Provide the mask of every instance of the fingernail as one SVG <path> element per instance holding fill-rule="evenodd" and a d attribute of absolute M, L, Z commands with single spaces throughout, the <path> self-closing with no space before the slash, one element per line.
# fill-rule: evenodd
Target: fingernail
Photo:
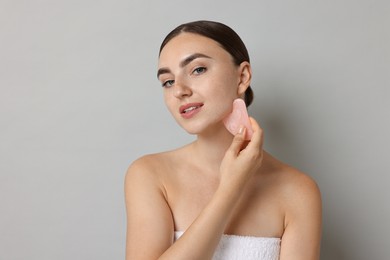
<path fill-rule="evenodd" d="M 240 126 L 238 133 L 239 134 L 243 134 L 245 127 L 244 126 Z"/>

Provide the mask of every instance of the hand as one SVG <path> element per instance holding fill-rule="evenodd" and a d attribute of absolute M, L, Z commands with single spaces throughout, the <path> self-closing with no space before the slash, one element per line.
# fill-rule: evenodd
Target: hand
<path fill-rule="evenodd" d="M 256 171 L 261 167 L 263 156 L 263 151 L 262 147 L 263 143 L 263 131 L 252 117 L 249 117 L 253 131 L 253 136 L 249 142 L 245 147 L 245 138 L 246 129 L 242 126 L 238 134 L 235 135 L 231 145 L 226 152 L 220 167 L 221 175 L 221 184 L 226 182 L 230 183 L 232 181 L 240 186 L 245 184 Z"/>

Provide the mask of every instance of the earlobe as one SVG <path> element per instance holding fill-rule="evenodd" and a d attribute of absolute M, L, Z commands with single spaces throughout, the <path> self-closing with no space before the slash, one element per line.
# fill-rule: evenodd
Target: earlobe
<path fill-rule="evenodd" d="M 238 91 L 238 95 L 241 96 L 245 93 L 246 89 L 250 86 L 251 78 L 252 74 L 250 62 L 245 61 L 241 63 L 239 67 L 239 80 Z"/>

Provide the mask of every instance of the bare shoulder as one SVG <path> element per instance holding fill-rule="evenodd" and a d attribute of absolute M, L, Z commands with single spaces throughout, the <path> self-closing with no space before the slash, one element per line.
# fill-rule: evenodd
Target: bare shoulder
<path fill-rule="evenodd" d="M 320 190 L 315 180 L 307 174 L 295 168 L 281 162 L 269 156 L 267 162 L 268 170 L 265 175 L 271 187 L 271 194 L 277 198 L 283 217 L 282 245 L 281 250 L 280 259 L 297 259 L 301 260 L 306 259 L 319 259 L 322 219 L 322 206 Z"/>
<path fill-rule="evenodd" d="M 126 174 L 125 181 L 125 199 L 127 214 L 127 240 L 126 253 L 127 259 L 156 259 L 171 245 L 172 241 L 174 227 L 173 220 L 169 205 L 166 200 L 166 192 L 163 178 L 167 171 L 165 168 L 167 163 L 165 159 L 170 157 L 163 153 L 142 156 L 131 163 Z"/>
<path fill-rule="evenodd" d="M 281 184 L 283 194 L 290 198 L 290 200 L 307 200 L 313 198 L 320 198 L 320 191 L 318 186 L 315 180 L 307 174 L 301 171 L 290 166 L 285 165 L 281 174 L 282 181 Z"/>
<path fill-rule="evenodd" d="M 284 231 L 282 237 L 282 245 L 280 259 L 319 259 L 322 218 L 322 206 L 320 190 L 315 180 L 307 174 L 295 168 L 275 160 L 275 171 L 271 172 L 275 175 L 273 183 L 278 195 L 280 204 L 284 213 Z"/>
<path fill-rule="evenodd" d="M 159 162 L 163 156 L 163 153 L 159 153 L 157 154 L 148 154 L 140 157 L 133 161 L 130 165 L 127 172 L 129 174 L 136 171 L 137 170 L 142 170 L 153 171 L 156 166 Z"/>
<path fill-rule="evenodd" d="M 125 182 L 126 188 L 130 185 L 146 185 L 151 186 L 155 188 L 159 188 L 165 192 L 165 184 L 172 174 L 177 160 L 174 159 L 181 155 L 180 148 L 175 150 L 158 153 L 150 154 L 145 155 L 133 161 L 128 168 L 125 178 Z"/>
<path fill-rule="evenodd" d="M 171 152 L 161 152 L 163 153 L 149 154 L 145 155 L 133 161 L 128 168 L 126 175 L 126 178 L 130 178 L 134 176 L 135 177 L 134 175 L 141 175 L 144 177 L 158 177 L 155 175 L 159 175 L 164 171 L 160 171 L 168 164 L 169 157 L 170 159 L 169 153 Z"/>
<path fill-rule="evenodd" d="M 281 204 L 285 208 L 286 220 L 294 215 L 308 213 L 308 211 L 321 212 L 321 195 L 319 187 L 315 180 L 307 174 L 291 166 L 281 162 L 270 156 L 270 164 L 269 177 L 271 180 L 272 186 L 277 192 Z"/>
<path fill-rule="evenodd" d="M 272 179 L 272 183 L 277 186 L 279 191 L 286 196 L 292 199 L 298 199 L 303 196 L 305 197 L 309 195 L 319 196 L 320 192 L 319 188 L 315 180 L 306 173 L 303 172 L 274 158 L 271 155 L 267 154 L 267 162 L 266 171 L 269 178 Z"/>

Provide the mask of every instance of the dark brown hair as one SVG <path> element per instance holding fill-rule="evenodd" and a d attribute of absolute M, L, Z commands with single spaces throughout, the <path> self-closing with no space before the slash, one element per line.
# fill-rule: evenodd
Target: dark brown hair
<path fill-rule="evenodd" d="M 159 55 L 162 50 L 169 41 L 183 32 L 198 34 L 204 36 L 213 40 L 220 44 L 222 48 L 226 50 L 232 57 L 235 64 L 238 66 L 245 61 L 250 62 L 249 55 L 247 49 L 245 45 L 237 33 L 232 29 L 226 25 L 218 22 L 201 20 L 202 21 L 196 21 L 183 24 L 180 25 L 171 31 L 165 38 L 160 46 Z M 244 99 L 247 107 L 252 103 L 253 99 L 253 92 L 250 85 L 245 92 L 245 96 Z"/>

